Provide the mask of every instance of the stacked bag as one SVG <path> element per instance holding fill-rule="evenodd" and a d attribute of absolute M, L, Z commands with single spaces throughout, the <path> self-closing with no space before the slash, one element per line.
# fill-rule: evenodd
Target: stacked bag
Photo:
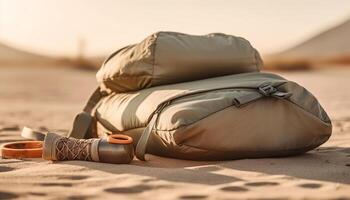
<path fill-rule="evenodd" d="M 259 53 L 244 38 L 218 33 L 200 36 L 171 32 L 156 32 L 139 43 L 122 48 L 108 57 L 97 74 L 98 88 L 91 97 L 82 114 L 78 116 L 70 136 L 78 138 L 102 137 L 108 134 L 122 133 L 132 137 L 135 142 L 136 157 L 144 161 L 146 153 L 183 159 L 200 160 L 218 160 L 286 156 L 300 154 L 315 148 L 328 140 L 332 131 L 331 121 L 315 97 L 303 87 L 278 75 L 259 72 L 263 64 Z M 92 116 L 91 120 L 84 120 L 84 116 Z"/>

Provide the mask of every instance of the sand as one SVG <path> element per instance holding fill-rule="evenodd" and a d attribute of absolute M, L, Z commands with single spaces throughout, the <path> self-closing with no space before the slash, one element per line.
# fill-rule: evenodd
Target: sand
<path fill-rule="evenodd" d="M 334 125 L 333 134 L 330 140 L 319 148 L 304 155 L 286 158 L 262 159 L 248 159 L 232 161 L 212 162 L 200 162 L 179 160 L 152 156 L 148 156 L 150 162 L 142 162 L 135 159 L 130 165 L 117 165 L 79 161 L 53 162 L 36 159 L 25 160 L 7 159 L 0 159 L 0 198 L 27 199 L 176 199 L 350 199 L 350 69 L 337 69 L 308 72 L 281 73 L 282 75 L 303 85 L 315 94 L 331 117 Z M 69 130 L 74 115 L 79 112 L 89 95 L 96 86 L 94 73 L 69 69 L 41 68 L 18 68 L 0 67 L 0 143 L 15 141 L 22 139 L 19 135 L 20 129 L 24 126 L 63 133 Z"/>

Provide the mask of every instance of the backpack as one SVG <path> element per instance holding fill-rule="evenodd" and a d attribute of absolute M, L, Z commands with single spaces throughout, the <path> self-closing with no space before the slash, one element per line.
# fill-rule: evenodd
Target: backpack
<path fill-rule="evenodd" d="M 82 113 L 77 116 L 70 136 L 78 138 L 101 137 L 113 133 L 121 133 L 131 136 L 135 142 L 135 155 L 141 160 L 145 160 L 146 153 L 176 158 L 196 160 L 217 160 L 288 156 L 303 153 L 317 147 L 328 140 L 332 131 L 331 121 L 315 97 L 303 87 L 278 75 L 259 72 L 262 62 L 259 53 L 243 38 L 221 34 L 211 34 L 203 36 L 195 36 L 171 32 L 157 32 L 141 42 L 121 49 L 107 58 L 97 75 L 99 86 L 90 98 Z"/>

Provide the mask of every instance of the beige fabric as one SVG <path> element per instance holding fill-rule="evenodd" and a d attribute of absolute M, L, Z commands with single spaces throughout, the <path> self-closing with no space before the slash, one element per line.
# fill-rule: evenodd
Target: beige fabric
<path fill-rule="evenodd" d="M 200 36 L 190 35 L 172 32 L 158 32 L 148 37 L 138 44 L 128 46 L 119 50 L 107 59 L 97 74 L 97 79 L 103 91 L 125 92 L 138 90 L 154 86 L 190 81 L 207 78 L 239 73 L 259 71 L 262 65 L 262 61 L 259 54 L 251 45 L 248 41 L 242 38 L 218 33 Z"/>
<path fill-rule="evenodd" d="M 183 145 L 189 146 L 206 150 L 220 151 L 249 152 L 262 152 L 299 149 L 311 146 L 316 146 L 326 141 L 329 137 L 331 132 L 331 128 L 330 124 L 321 121 L 288 101 L 274 98 L 265 98 L 241 108 L 230 107 L 211 115 L 199 121 L 175 130 L 172 134 L 175 147 Z"/>
<path fill-rule="evenodd" d="M 102 99 L 101 106 L 97 107 L 96 118 L 110 130 L 115 131 L 123 131 L 135 128 L 146 126 L 150 116 L 156 110 L 157 106 L 163 102 L 174 98 L 178 96 L 184 96 L 190 94 L 199 93 L 205 91 L 215 90 L 219 89 L 239 87 L 256 88 L 263 82 L 270 82 L 276 86 L 287 81 L 276 75 L 268 73 L 259 73 L 248 73 L 218 77 L 208 79 L 162 86 L 154 87 L 130 93 L 124 93 L 116 94 L 114 93 Z"/>
<path fill-rule="evenodd" d="M 320 122 L 316 117 L 311 115 L 288 101 L 269 98 L 265 98 L 242 108 L 229 107 L 211 115 L 197 122 L 181 128 L 170 131 L 157 130 L 152 137 L 149 146 L 148 152 L 153 154 L 172 157 L 199 160 L 213 160 L 283 156 L 299 154 L 312 149 L 327 141 L 331 134 L 332 128 L 330 123 Z"/>
<path fill-rule="evenodd" d="M 130 135 L 137 140 L 152 114 L 160 104 L 170 100 L 170 104 L 161 110 L 156 128 L 152 134 L 148 148 L 149 153 L 180 158 L 201 160 L 245 158 L 252 157 L 278 156 L 291 155 L 307 151 L 325 142 L 330 136 L 332 129 L 330 120 L 325 112 L 314 96 L 304 88 L 293 82 L 288 81 L 279 76 L 267 73 L 246 73 L 242 74 L 225 76 L 203 80 L 149 88 L 138 92 L 117 94 L 112 94 L 104 98 L 97 109 L 96 117 L 100 125 L 104 127 L 104 132 L 115 131 Z M 289 92 L 293 95 L 287 99 L 281 99 L 273 97 L 263 97 L 259 100 L 250 103 L 246 106 L 236 108 L 234 99 L 252 93 L 257 93 L 260 85 L 268 82 L 279 91 Z"/>

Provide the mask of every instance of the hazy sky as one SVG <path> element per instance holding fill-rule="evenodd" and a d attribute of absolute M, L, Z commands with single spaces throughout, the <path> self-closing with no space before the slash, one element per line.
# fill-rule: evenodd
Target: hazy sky
<path fill-rule="evenodd" d="M 204 0 L 127 0 L 123 1 L 111 0 L 0 0 L 0 40 L 24 49 L 52 55 L 67 55 L 74 56 L 77 52 L 77 42 L 80 37 L 86 40 L 86 51 L 87 55 L 108 54 L 125 45 L 139 41 L 148 35 L 159 30 L 166 30 L 197 34 L 204 34 L 214 32 L 222 32 L 247 38 L 259 50 L 264 54 L 268 54 L 284 49 L 305 39 L 350 17 L 350 0 Z"/>

